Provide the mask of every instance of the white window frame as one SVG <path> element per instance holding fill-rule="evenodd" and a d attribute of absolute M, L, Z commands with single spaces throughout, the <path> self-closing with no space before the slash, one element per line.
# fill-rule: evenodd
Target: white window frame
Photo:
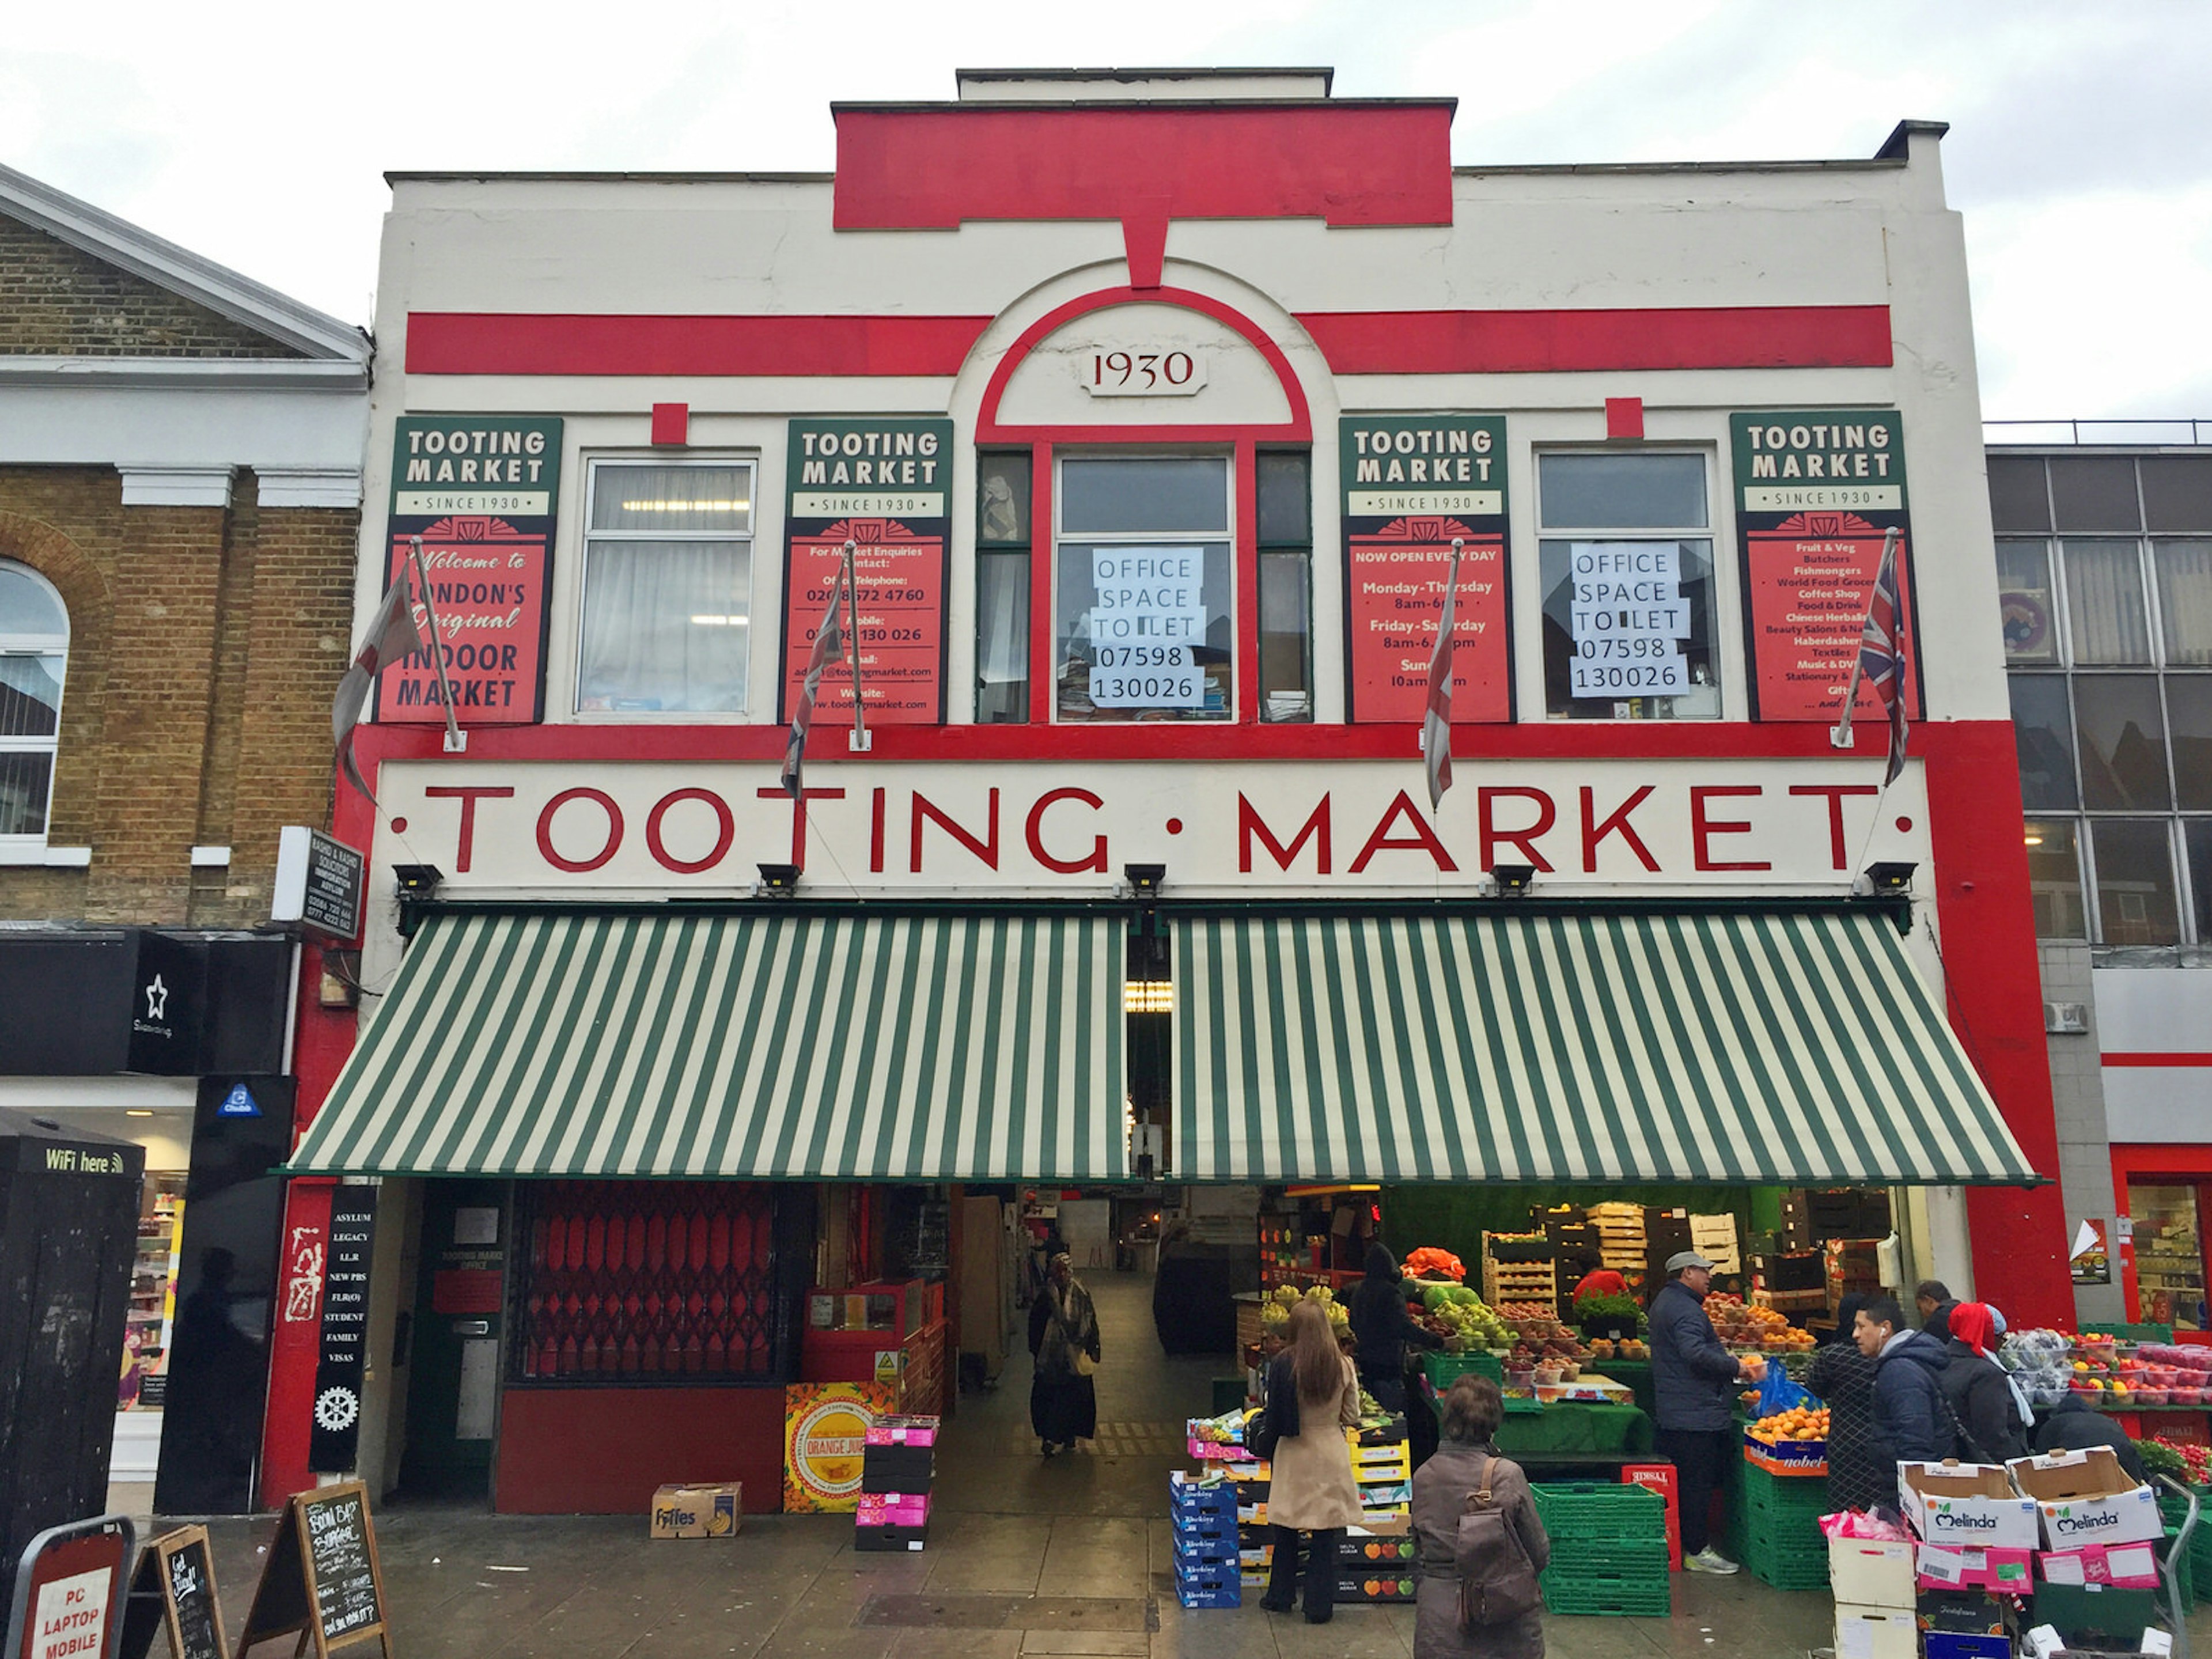
<path fill-rule="evenodd" d="M 1206 545 L 1225 542 L 1229 547 L 1231 656 L 1226 711 L 1224 714 L 1176 720 L 1170 724 L 1210 727 L 1237 725 L 1241 718 L 1238 702 L 1243 638 L 1238 605 L 1240 543 L 1237 514 L 1240 488 L 1234 448 L 1202 444 L 1164 448 L 1085 445 L 1054 446 L 1052 456 L 1052 514 L 1049 549 L 1051 577 L 1050 606 L 1051 644 L 1048 665 L 1050 724 L 1081 727 L 1141 724 L 1141 709 L 1118 717 L 1068 720 L 1061 713 L 1059 696 L 1060 675 L 1064 665 L 1060 641 L 1060 550 L 1064 541 L 1075 540 L 1082 544 Z M 1218 459 L 1224 464 L 1226 501 L 1224 531 L 1199 532 L 1068 532 L 1063 527 L 1066 461 Z M 1032 538 L 1036 535 L 1032 505 Z"/>
<path fill-rule="evenodd" d="M 0 834 L 0 863 L 17 861 L 25 854 L 42 854 L 48 845 L 54 785 L 58 775 L 63 700 L 58 696 L 54 733 L 50 737 L 0 735 L 0 754 L 44 754 L 49 757 L 48 786 L 40 827 L 35 832 Z M 72 629 L 66 600 L 52 581 L 33 568 L 19 561 L 0 559 L 0 566 L 21 574 L 50 595 L 63 614 L 64 631 L 59 635 L 0 633 L 0 656 L 58 657 L 64 698 Z"/>
<path fill-rule="evenodd" d="M 757 453 L 665 455 L 647 452 L 610 451 L 580 456 L 586 486 L 578 532 L 574 623 L 569 656 L 568 718 L 581 723 L 639 724 L 746 723 L 759 704 L 759 643 L 753 636 L 760 632 L 761 464 Z M 744 542 L 748 552 L 745 690 L 741 708 L 731 710 L 611 710 L 582 708 L 583 646 L 590 602 L 590 556 L 592 542 L 644 541 L 711 543 Z M 661 470 L 741 469 L 749 477 L 751 529 L 743 532 L 599 531 L 593 528 L 593 507 L 600 478 L 605 472 L 627 467 Z"/>
<path fill-rule="evenodd" d="M 1576 725 L 1695 725 L 1743 718 L 1731 712 L 1731 700 L 1748 694 L 1734 681 L 1746 681 L 1747 655 L 1733 628 L 1732 608 L 1741 603 L 1728 568 L 1736 561 L 1723 556 L 1723 545 L 1734 545 L 1737 537 L 1732 522 L 1724 535 L 1717 448 L 1702 443 L 1638 444 L 1626 451 L 1571 444 L 1537 444 L 1530 449 L 1529 477 L 1534 562 L 1534 608 L 1538 633 L 1534 657 L 1537 677 L 1536 719 Z M 1550 709 L 1542 631 L 1547 589 L 1544 562 L 1545 542 L 1580 540 L 1704 540 L 1709 546 L 1712 611 L 1711 647 L 1716 674 L 1716 708 L 1711 714 L 1638 719 L 1621 716 L 1579 717 Z M 1542 496 L 1542 462 L 1547 458 L 1625 453 L 1639 458 L 1680 456 L 1698 459 L 1704 471 L 1707 524 L 1701 527 L 1638 526 L 1608 529 L 1551 527 L 1545 523 Z"/>

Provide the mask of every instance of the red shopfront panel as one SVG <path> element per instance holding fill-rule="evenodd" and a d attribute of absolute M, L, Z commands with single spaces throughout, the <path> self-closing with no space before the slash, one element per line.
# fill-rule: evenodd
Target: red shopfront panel
<path fill-rule="evenodd" d="M 773 1514 L 781 1508 L 784 1392 L 780 1387 L 720 1387 L 705 1389 L 509 1389 L 503 1395 L 495 1481 L 495 1507 L 499 1512 L 522 1514 L 633 1514 L 642 1522 L 655 1489 L 672 1481 L 743 1481 L 745 1511 Z"/>

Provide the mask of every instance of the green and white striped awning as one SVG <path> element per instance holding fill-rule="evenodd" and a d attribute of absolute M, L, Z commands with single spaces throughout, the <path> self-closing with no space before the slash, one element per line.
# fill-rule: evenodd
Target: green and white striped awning
<path fill-rule="evenodd" d="M 1886 917 L 1863 910 L 1724 914 L 1515 913 L 1499 904 L 1480 914 L 1178 915 L 1173 1178 L 1207 1181 L 1819 1183 L 2027 1182 L 2037 1178 Z"/>
<path fill-rule="evenodd" d="M 295 1173 L 945 1180 L 1117 1180 L 1127 1164 L 1121 1029 L 1125 918 L 1085 913 L 922 915 L 834 914 L 763 904 L 738 911 L 433 911 L 414 938 L 398 975 L 288 1166 Z"/>

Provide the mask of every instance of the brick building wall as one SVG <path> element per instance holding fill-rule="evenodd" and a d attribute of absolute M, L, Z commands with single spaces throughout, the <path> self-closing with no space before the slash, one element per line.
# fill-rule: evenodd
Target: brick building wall
<path fill-rule="evenodd" d="M 125 507 L 120 477 L 112 467 L 0 468 L 0 557 L 27 563 L 55 584 L 70 608 L 71 635 L 48 838 L 52 846 L 91 848 L 88 868 L 0 867 L 0 921 L 69 921 L 203 927 L 246 926 L 267 920 L 279 827 L 328 823 L 332 771 L 328 711 L 346 659 L 358 510 L 259 507 L 253 474 L 238 472 L 228 507 Z M 189 858 L 194 844 L 231 847 L 230 867 L 193 872 Z"/>
<path fill-rule="evenodd" d="M 93 356 L 292 358 L 302 354 L 216 312 L 87 253 L 36 228 L 0 215 L 0 354 Z"/>

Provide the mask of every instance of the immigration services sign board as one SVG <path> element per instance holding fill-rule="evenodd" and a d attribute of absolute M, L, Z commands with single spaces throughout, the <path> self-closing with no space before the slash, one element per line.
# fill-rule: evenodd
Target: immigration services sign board
<path fill-rule="evenodd" d="M 1345 543 L 1348 718 L 1352 723 L 1419 722 L 1423 718 L 1455 539 L 1463 542 L 1455 620 L 1453 722 L 1504 722 L 1512 719 L 1506 520 L 1505 421 L 1500 415 L 1349 416 L 1340 420 L 1341 509 Z"/>
<path fill-rule="evenodd" d="M 1751 696 L 1754 719 L 1836 722 L 1850 682 L 1887 530 L 1898 528 L 1900 623 L 1906 647 L 1905 691 L 1910 718 L 1923 717 L 1911 572 L 1913 555 L 1901 420 L 1896 410 L 1742 412 L 1729 417 L 1734 477 L 1744 575 L 1746 633 L 1752 647 Z M 1872 686 L 1862 684 L 1854 718 L 1879 721 L 1882 713 Z"/>
<path fill-rule="evenodd" d="M 558 417 L 455 415 L 401 416 L 395 426 L 385 580 L 408 583 L 418 628 L 427 641 L 432 634 L 419 583 L 411 571 L 411 541 L 421 537 L 429 605 L 434 607 L 458 723 L 463 726 L 527 724 L 542 720 L 550 562 L 559 492 L 562 422 Z M 443 724 L 446 717 L 441 679 L 427 653 L 390 665 L 378 676 L 374 718 L 380 723 Z"/>
<path fill-rule="evenodd" d="M 803 800 L 782 791 L 774 763 L 387 763 L 380 775 L 380 804 L 398 833 L 379 836 L 373 887 L 388 892 L 390 862 L 432 860 L 445 872 L 443 893 L 505 896 L 641 892 L 714 897 L 750 891 L 758 862 L 801 865 L 805 891 L 897 890 L 1097 897 L 1111 891 L 1127 861 L 1164 862 L 1176 894 L 1407 891 L 1472 896 L 1499 861 L 1534 866 L 1549 892 L 1745 887 L 1839 891 L 1868 860 L 1930 860 L 1922 769 L 1916 762 L 1881 799 L 1881 755 L 1778 759 L 1465 761 L 1439 810 L 1430 812 L 1417 759 L 1224 762 L 1180 768 L 1134 761 L 964 763 L 843 761 L 811 769 Z"/>
<path fill-rule="evenodd" d="M 869 723 L 929 725 L 942 721 L 953 424 L 939 417 L 793 418 L 788 428 L 786 586 L 782 659 L 783 718 L 791 718 L 836 580 L 846 541 L 854 541 L 861 694 Z M 854 679 L 848 664 L 824 676 L 815 696 L 816 725 L 850 726 Z"/>

